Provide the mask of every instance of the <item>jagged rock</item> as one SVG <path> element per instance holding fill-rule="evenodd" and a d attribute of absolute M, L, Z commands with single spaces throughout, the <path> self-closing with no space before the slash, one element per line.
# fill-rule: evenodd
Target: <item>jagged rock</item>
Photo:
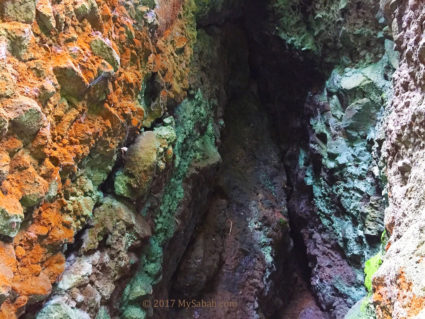
<path fill-rule="evenodd" d="M 98 6 L 97 5 L 96 1 L 92 0 L 78 0 L 74 6 L 74 11 L 77 17 L 80 21 L 84 19 L 87 19 L 94 29 L 98 29 L 97 30 L 101 28 L 101 19 Z"/>
<path fill-rule="evenodd" d="M 5 152 L 0 151 L 0 184 L 4 181 L 9 173 L 10 159 L 9 154 Z"/>
<path fill-rule="evenodd" d="M 21 96 L 20 97 L 10 100 L 4 102 L 4 109 L 9 119 L 10 123 L 10 131 L 15 133 L 21 138 L 27 141 L 33 138 L 44 124 L 45 122 L 45 117 L 36 101 L 27 97 Z"/>
<path fill-rule="evenodd" d="M 64 64 L 54 66 L 53 70 L 55 74 L 57 80 L 61 87 L 61 90 L 65 96 L 68 96 L 72 98 L 81 99 L 86 92 L 89 84 L 79 68 L 75 66 L 71 60 L 67 60 Z"/>
<path fill-rule="evenodd" d="M 7 133 L 8 129 L 8 124 L 9 124 L 7 115 L 2 108 L 1 110 L 0 108 L 0 138 L 4 136 Z"/>
<path fill-rule="evenodd" d="M 0 234 L 5 236 L 14 237 L 18 232 L 20 228 L 21 223 L 24 217 L 22 207 L 18 200 L 9 196 L 5 196 L 0 190 Z"/>
<path fill-rule="evenodd" d="M 48 31 L 52 31 L 56 26 L 56 22 L 53 14 L 53 10 L 51 5 L 50 0 L 38 0 L 36 8 L 37 19 L 38 23 Z"/>
<path fill-rule="evenodd" d="M 134 199 L 143 196 L 149 188 L 156 171 L 156 169 L 158 158 L 159 141 L 154 132 L 148 131 L 149 132 L 142 133 L 130 147 L 127 152 L 125 165 L 123 170 L 117 173 L 114 184 L 115 192 L 118 196 L 123 196 Z"/>
<path fill-rule="evenodd" d="M 114 71 L 117 71 L 120 65 L 120 58 L 118 54 L 113 48 L 111 45 L 110 41 L 107 39 L 99 38 L 95 38 L 97 39 L 92 40 L 90 44 L 93 53 L 107 61 L 114 69 Z"/>
<path fill-rule="evenodd" d="M 15 92 L 16 86 L 16 81 L 15 77 L 11 74 L 10 70 L 7 66 L 5 67 L 1 66 L 0 69 L 0 98 L 8 98 L 12 96 Z M 2 42 L 0 39 L 0 43 Z M 0 126 L 1 127 L 1 123 Z M 1 132 L 1 128 L 0 129 Z"/>
<path fill-rule="evenodd" d="M 74 309 L 69 306 L 64 302 L 59 299 L 57 300 L 52 300 L 46 304 L 43 308 L 37 315 L 36 319 L 90 319 L 90 316 L 86 313 L 80 310 Z"/>
<path fill-rule="evenodd" d="M 26 23 L 31 23 L 34 21 L 35 17 L 36 4 L 36 0 L 4 0 L 0 5 L 0 10 L 4 19 L 7 21 L 16 21 Z"/>
<path fill-rule="evenodd" d="M 28 47 L 32 37 L 33 37 L 31 26 L 27 24 L 16 22 L 11 22 L 9 23 L 0 23 L 0 37 L 3 37 L 7 39 L 7 49 L 12 55 L 21 60 L 28 60 L 30 56 L 27 55 Z"/>
<path fill-rule="evenodd" d="M 16 261 L 15 257 L 15 253 L 11 244 L 7 244 L 0 241 L 0 306 L 4 300 L 8 298 L 11 291 L 11 287 L 13 276 L 13 268 L 15 267 Z"/>
<path fill-rule="evenodd" d="M 121 250 L 125 251 L 134 245 L 140 244 L 140 240 L 149 237 L 151 234 L 151 230 L 149 226 L 142 216 L 134 214 L 136 213 L 124 204 L 111 197 L 107 197 L 102 201 L 102 205 L 97 208 L 94 213 L 93 223 L 94 227 L 89 230 L 83 246 L 83 251 L 88 251 L 96 249 L 105 236 L 108 236 L 108 242 L 115 245 L 122 245 Z"/>

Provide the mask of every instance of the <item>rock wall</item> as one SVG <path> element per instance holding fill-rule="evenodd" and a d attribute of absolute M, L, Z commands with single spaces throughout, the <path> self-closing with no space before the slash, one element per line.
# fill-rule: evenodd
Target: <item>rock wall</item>
<path fill-rule="evenodd" d="M 424 152 L 422 126 L 424 108 L 423 103 L 423 62 L 423 36 L 422 25 L 425 17 L 423 7 L 419 2 L 411 1 L 381 1 L 381 5 L 388 19 L 397 49 L 400 53 L 400 64 L 394 75 L 394 95 L 385 128 L 384 158 L 387 164 L 386 173 L 388 177 L 388 207 L 385 212 L 385 223 L 389 236 L 382 264 L 373 278 L 374 301 L 378 318 L 420 318 L 424 317 L 423 268 L 422 264 L 423 256 L 423 156 Z"/>
<path fill-rule="evenodd" d="M 140 247 L 156 247 L 157 241 L 165 240 L 174 223 L 166 213 L 173 208 L 173 196 L 178 204 L 183 196 L 182 182 L 193 160 L 211 167 L 218 159 L 214 147 L 216 133 L 209 103 L 203 100 L 201 93 L 195 93 L 183 105 L 176 121 L 166 113 L 184 100 L 189 88 L 189 63 L 193 52 L 194 20 L 192 2 L 162 1 L 156 5 L 142 1 L 2 1 L 0 5 L 1 65 L 1 171 L 0 230 L 2 238 L 0 317 L 11 318 L 39 310 L 44 300 L 51 295 L 50 300 L 38 314 L 39 318 L 50 318 L 55 312 L 58 317 L 85 317 L 106 314 L 108 310 L 100 307 L 104 304 L 111 305 L 111 311 L 119 313 L 119 299 L 128 278 L 138 268 Z M 199 104 L 198 113 L 187 115 L 183 112 Z M 188 116 L 194 117 L 191 127 L 187 122 Z"/>
<path fill-rule="evenodd" d="M 0 10 L 0 318 L 170 318 L 276 318 L 292 316 L 303 318 L 343 318 L 353 305 L 346 318 L 402 318 L 422 318 L 425 301 L 421 276 L 422 156 L 423 53 L 422 24 L 425 14 L 417 1 L 362 0 L 320 1 L 277 0 L 260 1 L 218 0 L 2 0 Z M 222 308 L 154 307 L 154 301 L 183 298 L 234 302 Z"/>

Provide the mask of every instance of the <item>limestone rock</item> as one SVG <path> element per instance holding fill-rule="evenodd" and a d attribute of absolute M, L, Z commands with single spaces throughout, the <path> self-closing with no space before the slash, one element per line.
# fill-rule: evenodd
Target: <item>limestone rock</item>
<path fill-rule="evenodd" d="M 7 21 L 16 21 L 26 23 L 31 23 L 34 21 L 35 17 L 36 4 L 36 0 L 4 0 L 0 5 L 0 9 L 2 13 L 3 18 Z"/>
<path fill-rule="evenodd" d="M 12 55 L 21 60 L 28 60 L 30 56 L 27 55 L 28 47 L 33 36 L 32 30 L 30 25 L 24 23 L 16 22 L 11 22 L 7 23 L 0 23 L 0 37 L 7 38 L 7 49 Z"/>
<path fill-rule="evenodd" d="M 22 207 L 18 200 L 17 200 L 12 197 L 3 195 L 0 191 L 0 234 L 5 235 L 10 237 L 14 237 L 18 232 L 20 228 L 21 223 L 24 217 Z"/>
<path fill-rule="evenodd" d="M 114 71 L 117 71 L 120 65 L 120 58 L 118 54 L 113 48 L 111 45 L 110 41 L 107 39 L 99 38 L 95 38 L 97 39 L 92 40 L 90 44 L 93 53 L 107 61 L 114 69 Z"/>
<path fill-rule="evenodd" d="M 154 132 L 149 131 L 140 135 L 129 149 L 126 155 L 126 160 L 123 171 L 119 171 L 115 179 L 115 191 L 117 195 L 124 196 L 130 198 L 136 198 L 144 195 L 148 189 L 151 183 L 156 170 L 156 166 L 158 159 L 158 154 L 159 142 Z"/>
<path fill-rule="evenodd" d="M 88 87 L 88 83 L 80 69 L 75 66 L 69 59 L 68 61 L 61 65 L 56 65 L 53 69 L 58 82 L 64 95 L 73 98 L 81 99 L 85 93 Z"/>
<path fill-rule="evenodd" d="M 9 154 L 3 151 L 0 151 L 0 184 L 4 181 L 9 173 L 9 169 L 10 159 Z"/>
<path fill-rule="evenodd" d="M 37 315 L 36 319 L 90 319 L 90 316 L 86 313 L 80 310 L 74 309 L 68 305 L 62 300 L 58 299 L 54 299 L 47 303 L 43 308 Z"/>
<path fill-rule="evenodd" d="M 44 124 L 45 122 L 45 118 L 39 106 L 36 101 L 27 97 L 21 96 L 20 97 L 10 100 L 4 102 L 4 109 L 9 119 L 10 123 L 10 131 L 14 132 L 21 138 L 27 141 L 33 138 Z"/>
<path fill-rule="evenodd" d="M 0 242 L 0 306 L 9 295 L 11 290 L 11 284 L 13 277 L 13 269 L 16 263 L 15 254 L 12 245 Z"/>
<path fill-rule="evenodd" d="M 51 5 L 50 0 L 38 0 L 36 9 L 37 19 L 38 23 L 43 27 L 47 29 L 49 32 L 53 30 L 56 26 L 56 22 L 53 14 L 53 10 Z"/>

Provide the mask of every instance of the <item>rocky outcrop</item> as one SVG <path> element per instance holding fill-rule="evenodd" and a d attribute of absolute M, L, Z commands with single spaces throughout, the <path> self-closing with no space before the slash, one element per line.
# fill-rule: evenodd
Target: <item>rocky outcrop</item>
<path fill-rule="evenodd" d="M 425 14 L 416 1 L 377 1 L 219 0 L 3 0 L 0 4 L 0 318 L 170 318 L 357 318 L 421 318 L 425 315 L 422 277 L 422 122 L 424 42 L 421 29 Z M 181 301 L 208 302 L 190 307 Z"/>
<path fill-rule="evenodd" d="M 423 215 L 423 137 L 422 132 L 423 102 L 423 75 L 422 41 L 423 34 L 421 26 L 425 18 L 422 6 L 414 1 L 381 1 L 381 5 L 386 14 L 396 45 L 396 49 L 401 53 L 400 64 L 394 75 L 394 96 L 385 126 L 384 158 L 387 164 L 386 173 L 388 177 L 388 207 L 385 212 L 385 223 L 389 236 L 382 264 L 373 278 L 373 300 L 375 304 L 378 318 L 420 318 L 424 316 L 424 307 L 422 253 L 423 237 L 422 233 Z"/>

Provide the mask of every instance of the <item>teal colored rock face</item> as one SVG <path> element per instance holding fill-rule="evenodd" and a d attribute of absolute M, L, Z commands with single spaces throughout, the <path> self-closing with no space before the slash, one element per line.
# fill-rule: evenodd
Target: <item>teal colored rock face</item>
<path fill-rule="evenodd" d="M 310 170 L 311 174 L 306 177 L 306 182 L 312 185 L 315 202 L 318 212 L 323 224 L 333 232 L 338 239 L 339 244 L 353 263 L 360 265 L 371 256 L 370 245 L 367 238 L 378 238 L 383 230 L 383 214 L 384 202 L 382 194 L 378 161 L 375 151 L 374 142 L 378 137 L 378 126 L 386 101 L 386 95 L 390 88 L 390 82 L 385 79 L 384 71 L 389 62 L 386 55 L 381 61 L 374 65 L 359 69 L 347 69 L 343 71 L 334 71 L 327 83 L 325 91 L 320 99 L 324 103 L 329 105 L 329 110 L 321 113 L 310 120 L 315 136 L 309 146 L 321 155 L 322 168 L 334 182 L 327 180 Z M 360 224 L 356 226 L 351 222 L 351 218 L 357 219 Z"/>
<path fill-rule="evenodd" d="M 390 54 L 386 54 L 381 60 L 376 63 L 356 68 L 336 68 L 331 74 L 322 93 L 312 97 L 308 102 L 317 107 L 310 121 L 311 129 L 309 149 L 300 151 L 298 164 L 305 173 L 304 178 L 305 183 L 311 186 L 314 208 L 314 215 L 319 217 L 321 225 L 325 228 L 325 232 L 334 239 L 340 248 L 347 263 L 347 272 L 352 271 L 354 279 L 350 282 L 336 275 L 327 294 L 321 286 L 315 288 L 325 301 L 328 295 L 337 295 L 346 296 L 348 308 L 366 295 L 371 283 L 371 275 L 376 267 L 375 259 L 368 260 L 380 251 L 380 236 L 384 229 L 383 220 L 386 203 L 385 198 L 385 178 L 383 174 L 383 164 L 380 160 L 379 145 L 384 138 L 381 125 L 385 115 L 385 108 L 390 97 L 392 64 L 390 60 Z M 365 290 L 363 268 L 366 261 L 367 265 L 366 288 Z"/>
<path fill-rule="evenodd" d="M 375 319 L 376 317 L 372 303 L 372 298 L 371 296 L 367 296 L 358 301 L 350 310 L 345 316 L 344 319 Z"/>
<path fill-rule="evenodd" d="M 143 318 L 145 311 L 141 307 L 141 300 L 148 297 L 152 292 L 152 288 L 161 278 L 163 251 L 163 245 L 173 236 L 175 229 L 175 213 L 185 195 L 183 185 L 192 167 L 215 163 L 220 157 L 215 147 L 215 133 L 212 128 L 213 112 L 212 104 L 205 100 L 200 91 L 192 98 L 187 99 L 177 108 L 175 118 L 175 139 L 174 152 L 175 156 L 173 173 L 165 188 L 159 209 L 155 213 L 153 234 L 141 257 L 141 263 L 138 271 L 124 290 L 121 309 L 123 318 Z M 174 139 L 174 134 L 162 129 L 156 132 L 161 136 Z"/>
<path fill-rule="evenodd" d="M 295 0 L 271 0 L 271 7 L 278 21 L 276 27 L 276 34 L 286 42 L 291 47 L 304 52 L 319 59 L 325 63 L 344 64 L 356 63 L 361 61 L 369 63 L 378 59 L 383 53 L 383 41 L 382 30 L 385 26 L 382 19 L 375 19 L 379 9 L 379 2 L 371 0 L 354 1 L 350 0 L 330 1 L 322 0 L 311 2 L 307 2 Z"/>
<path fill-rule="evenodd" d="M 44 307 L 37 315 L 36 319 L 90 319 L 89 315 L 79 310 L 72 308 L 66 304 L 62 301 L 58 300 L 53 300 L 44 306 Z"/>

